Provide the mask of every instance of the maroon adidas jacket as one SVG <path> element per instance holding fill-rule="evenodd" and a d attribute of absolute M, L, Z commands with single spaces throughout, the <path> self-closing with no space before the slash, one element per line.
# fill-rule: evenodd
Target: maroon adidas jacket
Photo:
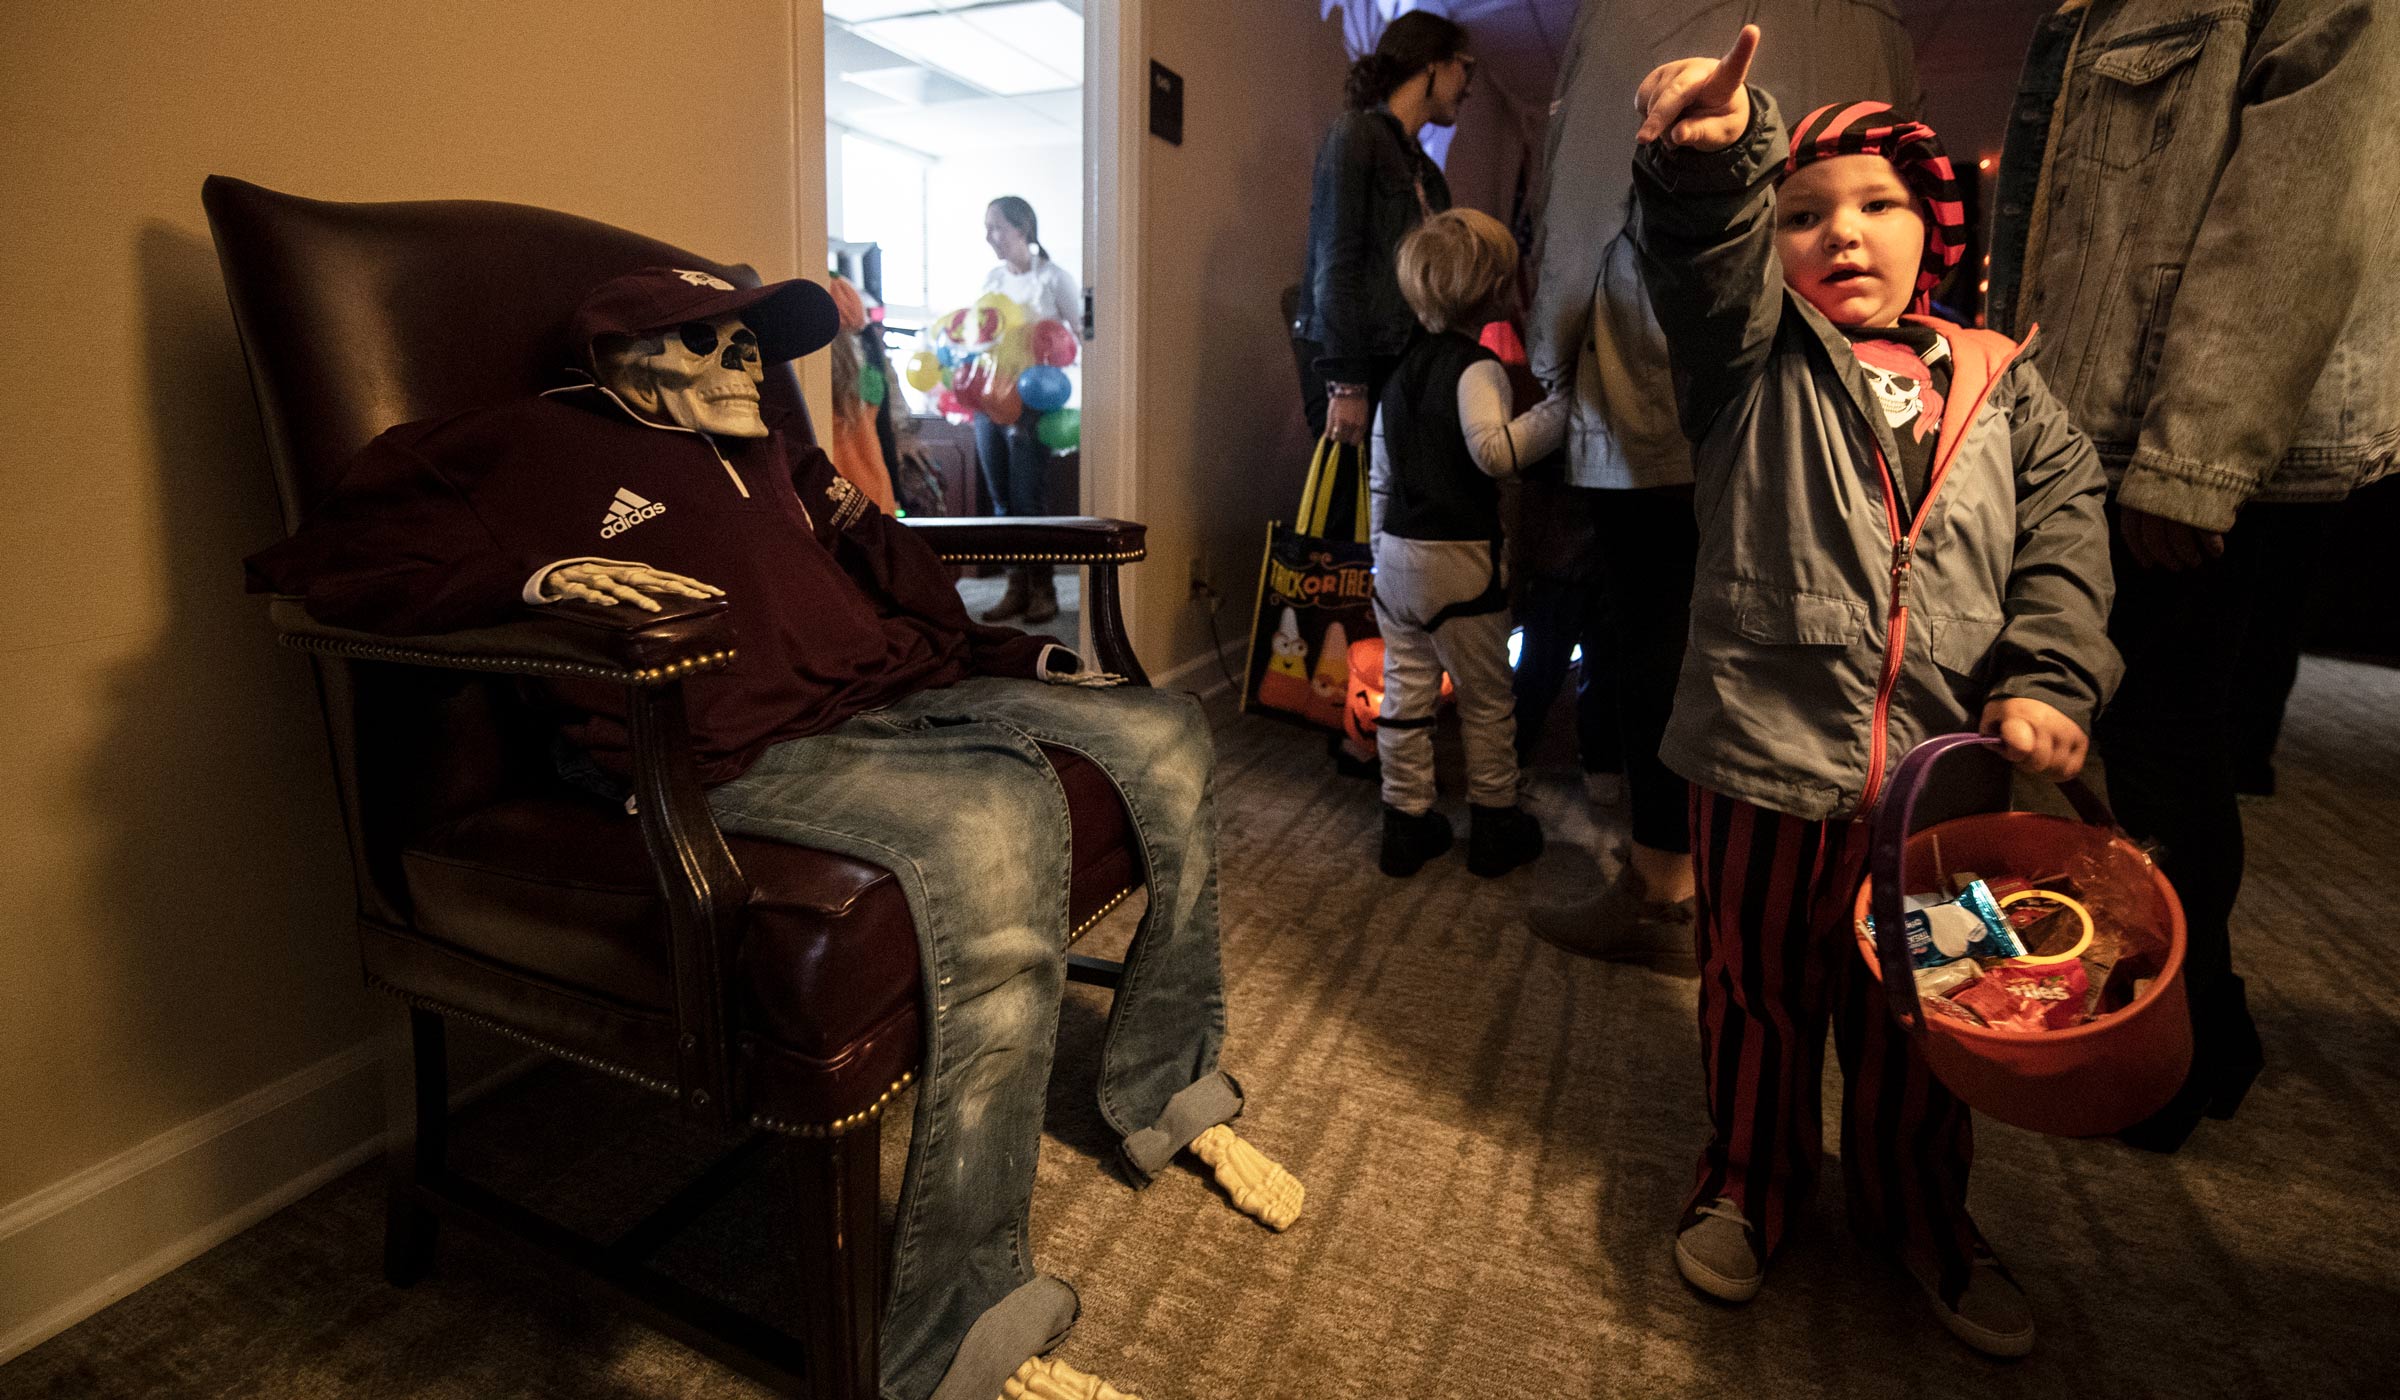
<path fill-rule="evenodd" d="M 975 674 L 1030 676 L 1048 639 L 971 622 L 943 568 L 924 543 L 841 480 L 822 451 L 797 441 L 770 407 L 766 439 L 718 439 L 637 421 L 604 391 L 588 387 L 392 428 L 364 448 L 333 495 L 292 538 L 248 559 L 249 589 L 297 595 L 320 621 L 388 633 L 434 632 L 499 622 L 522 613 L 526 582 L 541 567 L 575 557 L 637 562 L 722 587 L 730 604 L 739 653 L 730 667 L 688 681 L 689 719 L 703 781 L 716 784 L 741 774 L 769 744 L 824 731 L 863 710 Z M 629 771 L 629 740 L 620 687 L 556 680 L 568 735 L 613 772 Z"/>

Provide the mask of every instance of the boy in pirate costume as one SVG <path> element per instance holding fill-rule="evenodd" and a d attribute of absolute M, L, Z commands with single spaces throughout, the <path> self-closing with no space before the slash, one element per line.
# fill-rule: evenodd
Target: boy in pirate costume
<path fill-rule="evenodd" d="M 1902 754 L 1931 734 L 1975 728 L 1999 736 L 2021 770 L 2061 779 L 2080 769 L 2092 719 L 2120 671 L 2104 626 L 2112 590 L 2097 457 L 2011 341 L 1924 316 L 1934 284 L 1963 256 L 1963 216 L 1949 163 L 1932 131 L 1877 102 L 1835 103 L 1806 115 L 1787 139 L 1772 98 L 1744 84 L 1759 32 L 1747 26 L 1724 60 L 1688 59 L 1653 70 L 1637 94 L 1636 237 L 1644 276 L 1667 336 L 1682 427 L 1695 444 L 1700 549 L 1692 627 L 1662 759 L 1692 784 L 1703 1066 L 1712 1130 L 1674 1245 L 1679 1271 L 1697 1289 L 1733 1303 L 1749 1299 L 1814 1183 L 1822 1136 L 1818 1087 L 1829 1018 L 1845 1078 L 1841 1153 L 1852 1228 L 1910 1270 L 1955 1335 L 1987 1354 L 2023 1355 L 2035 1337 L 2025 1298 L 1982 1240 L 1964 1206 L 1972 1134 L 1967 1113 L 1888 1018 L 1851 943 L 1849 910 L 1867 858 L 1867 816 Z"/>

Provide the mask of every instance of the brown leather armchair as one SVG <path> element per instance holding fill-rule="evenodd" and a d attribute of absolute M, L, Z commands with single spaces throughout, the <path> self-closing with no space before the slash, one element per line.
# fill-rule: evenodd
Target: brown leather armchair
<path fill-rule="evenodd" d="M 878 1213 L 878 1119 L 920 1061 L 918 948 L 899 884 L 882 869 L 826 853 L 720 834 L 697 781 L 685 727 L 684 680 L 723 664 L 736 645 L 723 602 L 673 603 L 660 614 L 562 604 L 499 627 L 420 638 L 374 635 L 318 624 L 290 599 L 271 607 L 282 643 L 312 654 L 356 873 L 359 934 L 366 981 L 408 1005 L 413 1089 L 395 1111 L 385 1272 L 403 1286 L 430 1268 L 437 1218 L 497 1229 L 556 1256 L 653 1324 L 786 1393 L 843 1400 L 874 1396 L 884 1251 Z M 550 211 L 490 202 L 343 204 L 306 200 L 217 175 L 202 189 L 289 529 L 330 491 L 351 454 L 387 426 L 536 392 L 569 356 L 562 329 L 582 294 L 610 276 L 651 264 L 705 269 L 749 287 L 757 276 L 612 227 Z M 448 1171 L 445 1024 L 457 1018 L 666 1096 L 727 1137 L 732 1163 L 783 1140 L 800 1203 L 803 1317 L 796 1335 L 735 1313 L 643 1267 L 645 1259 L 738 1177 L 727 1165 L 614 1242 L 588 1242 Z M 922 521 L 934 549 L 950 562 L 1047 562 L 1090 566 L 1087 596 L 1101 665 L 1141 680 L 1119 612 L 1115 569 L 1143 557 L 1143 527 L 1104 519 Z M 548 735 L 520 687 L 545 675 L 616 680 L 631 699 L 638 817 L 573 791 L 552 770 Z M 1053 749 L 1073 823 L 1072 921 L 1080 934 L 1141 883 L 1139 852 L 1111 783 L 1084 759 Z M 763 394 L 804 412 L 792 366 L 770 370 Z M 1070 976 L 1113 986 L 1116 964 L 1074 956 Z"/>

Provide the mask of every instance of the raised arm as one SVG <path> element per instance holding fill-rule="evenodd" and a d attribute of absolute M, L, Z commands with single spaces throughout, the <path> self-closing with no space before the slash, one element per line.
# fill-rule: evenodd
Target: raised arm
<path fill-rule="evenodd" d="M 1780 321 L 1785 297 L 1773 247 L 1773 174 L 1786 155 L 1786 138 L 1772 97 L 1742 83 L 1759 40 L 1756 26 L 1747 26 L 1723 60 L 1689 59 L 1662 66 L 1645 79 L 1635 101 L 1644 119 L 1636 138 L 1633 235 L 1644 281 L 1666 337 L 1681 423 L 1688 438 L 1698 442 L 1717 415 L 1761 371 Z"/>

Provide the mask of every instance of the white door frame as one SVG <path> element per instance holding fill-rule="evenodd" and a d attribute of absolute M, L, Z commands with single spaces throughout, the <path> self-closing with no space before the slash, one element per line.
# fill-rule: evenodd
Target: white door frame
<path fill-rule="evenodd" d="M 1092 296 L 1094 335 L 1084 346 L 1081 506 L 1090 515 L 1136 521 L 1145 519 L 1139 460 L 1142 384 L 1140 348 L 1143 323 L 1138 246 L 1143 220 L 1143 182 L 1149 78 L 1144 0 L 1085 0 L 1084 280 Z M 1143 569 L 1120 572 L 1123 611 L 1139 654 Z"/>
<path fill-rule="evenodd" d="M 1084 282 L 1091 290 L 1096 335 L 1082 347 L 1083 377 L 1081 508 L 1088 514 L 1134 521 L 1144 519 L 1139 460 L 1142 312 L 1137 248 L 1143 221 L 1143 179 L 1149 81 L 1144 0 L 1084 0 L 1085 38 L 1084 126 Z M 801 180 L 800 189 L 822 191 L 827 123 L 823 74 L 824 24 L 822 4 L 796 0 L 791 7 L 796 116 L 792 154 L 800 169 L 817 172 L 816 181 Z M 794 226 L 798 275 L 821 279 L 827 258 L 827 198 L 800 199 Z M 1120 574 L 1121 605 L 1139 651 L 1141 569 Z M 819 403 L 830 390 L 822 357 L 802 363 L 803 386 Z"/>

